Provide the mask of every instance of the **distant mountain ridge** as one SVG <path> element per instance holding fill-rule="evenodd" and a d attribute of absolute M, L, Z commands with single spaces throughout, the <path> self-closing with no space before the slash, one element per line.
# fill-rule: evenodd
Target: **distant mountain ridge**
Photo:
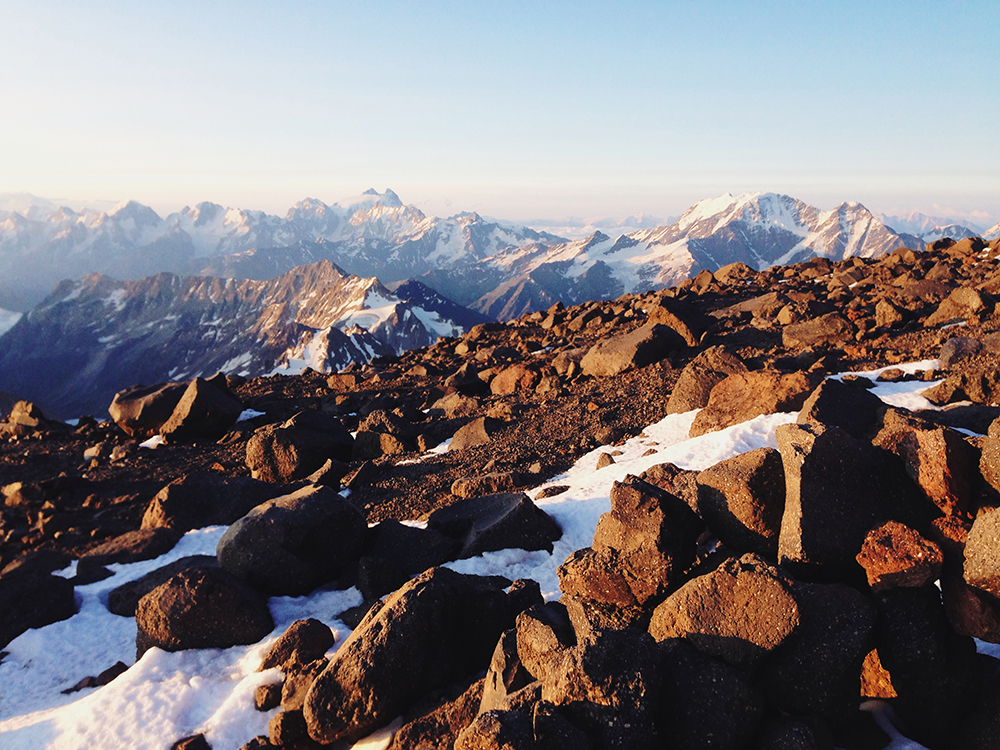
<path fill-rule="evenodd" d="M 211 375 L 218 371 L 249 376 L 301 372 L 307 367 L 326 372 L 376 357 L 432 344 L 441 336 L 457 336 L 484 318 L 464 309 L 416 281 L 393 293 L 375 279 L 348 275 L 327 260 L 287 272 L 269 281 L 180 276 L 162 273 L 135 281 L 118 281 L 100 274 L 62 283 L 46 301 L 25 315 L 0 339 L 0 389 L 38 402 L 59 415 L 104 414 L 115 392 L 134 383 L 149 384 Z"/>
<path fill-rule="evenodd" d="M 847 202 L 825 211 L 790 196 L 771 193 L 728 194 L 698 202 L 669 224 L 619 232 L 615 230 L 654 223 L 645 215 L 598 223 L 605 228 L 571 241 L 521 225 L 463 212 L 448 218 L 429 217 L 388 189 L 381 193 L 374 190 L 335 204 L 305 198 L 281 217 L 203 202 L 164 218 L 137 202 L 123 202 L 107 213 L 70 211 L 42 205 L 0 217 L 0 308 L 25 309 L 62 279 L 98 271 L 129 280 L 162 271 L 243 279 L 270 280 L 296 267 L 327 260 L 348 272 L 390 285 L 415 278 L 446 297 L 494 319 L 508 319 L 561 301 L 567 304 L 649 290 L 682 281 L 704 268 L 712 271 L 737 260 L 757 269 L 817 256 L 837 260 L 852 256 L 873 257 L 901 246 L 917 249 L 946 234 L 959 239 L 972 230 L 956 225 L 937 225 L 933 216 L 892 217 L 925 234 L 898 231 L 859 203 Z"/>

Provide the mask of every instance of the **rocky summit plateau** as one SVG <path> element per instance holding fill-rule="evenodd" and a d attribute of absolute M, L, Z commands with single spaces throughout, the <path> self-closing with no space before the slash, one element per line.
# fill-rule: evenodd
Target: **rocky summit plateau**
<path fill-rule="evenodd" d="M 821 257 L 759 271 L 740 261 L 700 272 L 673 286 L 536 311 L 333 370 L 251 376 L 214 374 L 119 389 L 109 405 L 110 421 L 57 422 L 28 400 L 5 404 L 0 434 L 0 747 L 345 748 L 492 750 L 739 750 L 996 749 L 1000 739 L 1000 244 L 972 237 L 837 261 Z"/>

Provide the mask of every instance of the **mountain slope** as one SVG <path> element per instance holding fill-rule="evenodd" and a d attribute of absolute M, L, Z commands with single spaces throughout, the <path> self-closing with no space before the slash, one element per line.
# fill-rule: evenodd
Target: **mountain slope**
<path fill-rule="evenodd" d="M 75 416 L 83 412 L 103 414 L 114 393 L 129 384 L 188 379 L 221 371 L 251 376 L 301 372 L 306 366 L 323 372 L 379 356 L 434 343 L 439 336 L 461 335 L 466 326 L 447 317 L 458 307 L 437 295 L 422 292 L 412 302 L 394 294 L 376 280 L 348 275 L 327 260 L 313 265 L 297 268 L 270 281 L 185 277 L 164 273 L 134 281 L 119 281 L 98 274 L 62 284 L 44 303 L 22 317 L 0 340 L 0 388 L 43 404 L 58 413 Z"/>

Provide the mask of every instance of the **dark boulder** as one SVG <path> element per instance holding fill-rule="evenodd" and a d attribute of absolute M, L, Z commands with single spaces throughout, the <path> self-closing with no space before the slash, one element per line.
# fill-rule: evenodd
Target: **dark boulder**
<path fill-rule="evenodd" d="M 581 361 L 581 370 L 584 375 L 599 377 L 615 375 L 630 369 L 639 368 L 664 360 L 671 352 L 687 347 L 683 338 L 672 329 L 652 322 L 631 332 L 605 339 L 591 347 Z"/>
<path fill-rule="evenodd" d="M 328 744 L 342 739 L 357 740 L 402 714 L 429 690 L 444 686 L 486 668 L 500 634 L 511 625 L 506 594 L 489 579 L 462 575 L 444 568 L 435 568 L 418 576 L 386 599 L 384 605 L 368 614 L 337 651 L 328 667 L 310 687 L 303 710 L 312 739 Z"/>
<path fill-rule="evenodd" d="M 196 555 L 182 558 L 155 570 L 139 578 L 121 585 L 109 592 L 108 597 L 108 610 L 114 614 L 126 617 L 134 617 L 139 600 L 144 596 L 180 572 L 192 568 L 217 567 L 216 557 L 204 555 Z"/>
<path fill-rule="evenodd" d="M 335 637 L 329 626 L 314 618 L 294 621 L 286 630 L 271 646 L 262 659 L 258 671 L 262 671 L 275 667 L 285 670 L 289 666 L 296 663 L 304 664 L 320 659 L 335 644 Z"/>
<path fill-rule="evenodd" d="M 9 642 L 29 629 L 40 628 L 55 622 L 67 619 L 77 613 L 73 585 L 66 579 L 43 572 L 15 571 L 0 576 L 0 648 L 5 647 Z"/>
<path fill-rule="evenodd" d="M 793 580 L 758 555 L 748 554 L 740 558 L 730 558 L 710 573 L 694 578 L 671 595 L 655 609 L 648 630 L 657 641 L 673 638 L 684 638 L 700 651 L 741 668 L 753 667 L 778 648 L 799 627 L 800 613 L 793 591 Z"/>
<path fill-rule="evenodd" d="M 779 542 L 779 559 L 793 565 L 799 574 L 851 580 L 862 573 L 855 558 L 869 529 L 887 520 L 896 520 L 918 529 L 929 523 L 931 506 L 910 479 L 897 457 L 864 441 L 857 441 L 841 428 L 818 425 L 785 424 L 777 427 L 775 433 L 784 468 L 786 483 L 785 505 Z"/>
<path fill-rule="evenodd" d="M 696 307 L 682 301 L 666 297 L 660 297 L 657 304 L 647 309 L 647 318 L 649 323 L 663 325 L 671 329 L 679 335 L 687 346 L 694 347 L 702 343 L 706 335 L 716 327 L 718 321 L 711 316 L 704 313 Z"/>
<path fill-rule="evenodd" d="M 682 371 L 671 393 L 667 408 L 667 414 L 681 413 L 707 406 L 712 388 L 723 379 L 732 374 L 748 372 L 747 368 L 740 358 L 726 350 L 722 345 L 707 348 L 693 359 Z"/>
<path fill-rule="evenodd" d="M 159 433 L 172 442 L 188 441 L 202 439 L 215 440 L 221 437 L 234 425 L 244 409 L 243 405 L 229 389 L 225 383 L 225 377 L 217 376 L 209 380 L 198 378 L 190 382 L 168 419 L 160 428 Z"/>
<path fill-rule="evenodd" d="M 260 594 L 219 568 L 190 568 L 177 574 L 140 599 L 136 611 L 137 632 L 136 641 L 137 658 L 153 646 L 169 651 L 203 648 L 228 648 L 235 645 L 256 643 L 270 633 L 274 626 L 266 601 Z"/>
<path fill-rule="evenodd" d="M 119 427 L 129 435 L 141 439 L 148 438 L 158 434 L 163 424 L 167 422 L 187 389 L 187 383 L 166 383 L 152 386 L 136 386 L 123 390 L 115 395 L 109 409 L 111 417 Z"/>
<path fill-rule="evenodd" d="M 475 556 L 487 551 L 511 548 L 552 551 L 553 542 L 561 537 L 562 531 L 553 519 L 535 505 L 525 493 L 509 493 L 463 499 L 433 512 L 428 519 L 428 528 L 460 541 L 463 545 L 458 556 L 462 558 Z"/>
<path fill-rule="evenodd" d="M 477 680 L 458 696 L 444 703 L 431 711 L 408 722 L 395 733 L 387 750 L 453 750 L 454 743 L 459 733 L 473 721 L 479 712 L 479 708 L 483 693 L 483 680 Z"/>
<path fill-rule="evenodd" d="M 304 410 L 279 425 L 269 425 L 258 430 L 248 441 L 246 451 L 246 463 L 255 479 L 271 482 L 288 482 L 305 478 L 323 466 L 330 458 L 347 464 L 352 460 L 353 439 L 340 420 L 318 411 Z"/>
<path fill-rule="evenodd" d="M 828 379 L 822 382 L 805 401 L 797 419 L 798 423 L 820 423 L 826 425 L 839 427 L 856 439 L 870 438 L 879 428 L 879 418 L 886 408 L 885 403 L 863 386 L 855 383 Z"/>
<path fill-rule="evenodd" d="M 761 448 L 735 456 L 698 473 L 698 510 L 709 527 L 729 549 L 739 553 L 754 552 L 772 560 L 777 560 L 778 540 L 784 506 L 785 482 L 780 454 L 775 449 Z"/>
<path fill-rule="evenodd" d="M 800 372 L 784 374 L 769 369 L 730 375 L 714 386 L 707 405 L 695 418 L 690 429 L 690 437 L 695 437 L 741 423 L 762 415 L 783 412 L 799 411 L 820 380 L 822 376 Z"/>
<path fill-rule="evenodd" d="M 489 417 L 480 417 L 458 429 L 453 436 L 448 447 L 449 452 L 474 447 L 488 443 L 503 429 L 505 423 L 500 420 Z"/>
<path fill-rule="evenodd" d="M 363 516 L 352 504 L 328 487 L 308 486 L 291 494 L 264 502 L 228 528 L 218 543 L 217 554 L 220 566 L 242 580 L 271 595 L 303 595 L 319 585 L 351 573 L 361 553 L 368 529 Z"/>
<path fill-rule="evenodd" d="M 150 529 L 163 527 L 182 532 L 214 525 L 230 525 L 258 505 L 276 497 L 287 494 L 287 487 L 244 477 L 229 477 L 213 472 L 196 471 L 179 478 L 162 488 L 148 505 L 143 516 L 141 528 Z"/>
<path fill-rule="evenodd" d="M 658 644 L 658 659 L 662 683 L 658 722 L 661 737 L 669 738 L 669 747 L 676 750 L 738 750 L 749 747 L 764 712 L 763 700 L 743 673 L 731 666 L 700 653 L 682 639 L 669 639 Z"/>

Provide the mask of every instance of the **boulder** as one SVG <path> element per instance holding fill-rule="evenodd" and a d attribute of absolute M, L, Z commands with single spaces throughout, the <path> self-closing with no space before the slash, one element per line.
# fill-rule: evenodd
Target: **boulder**
<path fill-rule="evenodd" d="M 153 559 L 162 555 L 171 550 L 181 538 L 181 533 L 175 530 L 166 528 L 155 528 L 130 531 L 108 540 L 94 547 L 81 557 L 79 565 L 88 567 L 116 563 L 129 563 Z"/>
<path fill-rule="evenodd" d="M 784 468 L 786 483 L 785 505 L 779 539 L 779 559 L 792 565 L 802 575 L 816 575 L 851 580 L 862 573 L 855 557 L 870 529 L 885 521 L 896 520 L 915 528 L 923 528 L 930 519 L 930 505 L 912 482 L 897 457 L 864 441 L 857 441 L 841 428 L 818 425 L 785 424 L 777 426 L 775 433 Z"/>
<path fill-rule="evenodd" d="M 362 461 L 374 459 L 384 455 L 393 455 L 408 452 L 409 446 L 399 437 L 392 434 L 367 430 L 358 430 L 355 436 L 352 453 L 353 461 Z"/>
<path fill-rule="evenodd" d="M 335 637 L 329 626 L 314 618 L 294 621 L 286 630 L 271 646 L 262 658 L 258 671 L 278 667 L 284 671 L 292 664 L 305 664 L 322 658 L 335 642 Z"/>
<path fill-rule="evenodd" d="M 515 629 L 509 629 L 502 634 L 495 649 L 484 680 L 479 711 L 498 710 L 509 710 L 509 700 L 511 696 L 535 681 L 534 676 L 522 665 L 518 651 L 518 637 Z"/>
<path fill-rule="evenodd" d="M 656 646 L 649 635 L 635 629 L 608 631 L 599 638 L 581 642 L 567 649 L 560 665 L 542 680 L 542 700 L 561 708 L 563 715 L 574 725 L 580 728 L 596 747 L 612 750 L 651 750 L 657 746 L 655 723 L 657 719 L 661 681 Z"/>
<path fill-rule="evenodd" d="M 649 323 L 663 325 L 675 331 L 683 340 L 687 346 L 694 347 L 702 343 L 706 335 L 716 327 L 718 321 L 711 316 L 704 313 L 694 306 L 682 301 L 666 297 L 660 297 L 656 304 L 647 310 L 647 318 Z"/>
<path fill-rule="evenodd" d="M 460 558 L 473 557 L 487 551 L 514 548 L 529 550 L 546 550 L 551 552 L 553 543 L 561 537 L 562 531 L 553 519 L 535 505 L 525 493 L 507 493 L 462 499 L 448 506 L 435 511 L 428 517 L 428 527 L 461 542 Z"/>
<path fill-rule="evenodd" d="M 477 680 L 453 700 L 448 701 L 430 712 L 411 721 L 401 727 L 394 735 L 387 750 L 453 750 L 454 743 L 459 733 L 473 721 L 478 713 L 483 691 L 483 680 Z"/>
<path fill-rule="evenodd" d="M 265 502 L 229 527 L 218 543 L 217 555 L 220 567 L 269 595 L 303 595 L 320 585 L 351 573 L 365 545 L 367 525 L 361 513 L 345 499 L 329 487 L 308 486 L 291 494 Z"/>
<path fill-rule="evenodd" d="M 610 567 L 612 576 L 620 576 L 629 593 L 624 600 L 618 594 L 601 600 L 600 593 L 589 583 L 589 597 L 620 606 L 634 604 L 641 606 L 651 599 L 663 595 L 667 589 L 694 560 L 699 535 L 705 526 L 683 500 L 630 474 L 621 482 L 614 482 L 610 494 L 611 510 L 600 517 L 595 533 L 593 547 L 600 560 L 602 550 L 614 550 L 614 562 Z M 571 584 L 568 575 L 564 592 L 587 595 Z"/>
<path fill-rule="evenodd" d="M 708 403 L 696 417 L 690 429 L 689 437 L 695 437 L 741 423 L 765 414 L 799 411 L 822 377 L 818 375 L 799 372 L 784 374 L 771 370 L 761 370 L 735 374 L 728 376 L 713 387 Z"/>
<path fill-rule="evenodd" d="M 288 487 L 244 477 L 227 477 L 217 473 L 196 471 L 178 478 L 160 490 L 146 508 L 141 524 L 141 529 L 169 528 L 181 532 L 213 525 L 230 525 L 258 505 L 288 492 Z"/>
<path fill-rule="evenodd" d="M 983 348 L 983 344 L 979 339 L 968 337 L 951 337 L 942 344 L 939 355 L 940 369 L 948 370 L 958 363 L 980 353 Z"/>
<path fill-rule="evenodd" d="M 540 750 L 563 750 L 568 747 L 577 750 L 593 750 L 593 745 L 586 733 L 572 723 L 565 715 L 565 711 L 544 700 L 540 700 L 534 705 L 532 718 L 536 747 Z"/>
<path fill-rule="evenodd" d="M 531 717 L 519 711 L 503 711 L 491 710 L 480 714 L 458 735 L 454 746 L 454 750 L 536 750 Z"/>
<path fill-rule="evenodd" d="M 0 576 L 0 650 L 11 641 L 29 629 L 40 628 L 55 622 L 71 618 L 77 611 L 73 586 L 67 579 L 40 571 L 16 570 Z"/>
<path fill-rule="evenodd" d="M 139 600 L 144 596 L 180 572 L 192 568 L 218 567 L 215 556 L 195 555 L 182 558 L 161 567 L 137 579 L 124 583 L 109 592 L 107 607 L 110 612 L 117 615 L 127 617 L 134 617 Z"/>
<path fill-rule="evenodd" d="M 929 499 L 945 514 L 966 513 L 970 509 L 974 492 L 973 480 L 979 460 L 976 450 L 956 431 L 921 419 L 899 409 L 889 408 L 884 414 L 881 427 L 872 444 L 896 454 L 902 461 L 907 473 Z"/>
<path fill-rule="evenodd" d="M 508 471 L 474 475 L 457 479 L 451 485 L 450 492 L 457 497 L 467 498 L 513 491 L 529 483 L 530 479 L 520 472 Z"/>
<path fill-rule="evenodd" d="M 828 313 L 800 323 L 794 323 L 785 327 L 782 333 L 782 343 L 785 348 L 792 349 L 800 349 L 806 347 L 831 346 L 838 346 L 849 340 L 853 339 L 855 332 L 854 326 L 846 319 L 838 313 Z"/>
<path fill-rule="evenodd" d="M 541 380 L 541 374 L 536 366 L 530 366 L 522 363 L 518 363 L 502 369 L 490 382 L 490 390 L 494 396 L 507 396 L 524 392 L 531 393 Z"/>
<path fill-rule="evenodd" d="M 304 662 L 295 660 L 288 664 L 285 669 L 285 679 L 282 687 L 280 705 L 283 711 L 301 711 L 308 691 L 319 675 L 325 670 L 330 662 L 324 658 L 318 658 L 314 660 Z"/>
<path fill-rule="evenodd" d="M 448 447 L 448 451 L 460 450 L 473 447 L 491 442 L 496 435 L 503 429 L 504 425 L 503 421 L 488 417 L 479 417 L 456 431 Z"/>
<path fill-rule="evenodd" d="M 346 463 L 352 461 L 353 439 L 340 420 L 318 411 L 304 410 L 280 425 L 269 425 L 258 430 L 248 441 L 246 451 L 246 463 L 255 479 L 271 482 L 288 482 L 304 478 L 321 468 L 329 458 Z"/>
<path fill-rule="evenodd" d="M 367 600 L 381 597 L 403 585 L 410 577 L 427 569 L 456 558 L 461 548 L 461 542 L 432 529 L 408 526 L 391 519 L 382 521 L 369 531 L 369 540 L 365 553 L 359 561 L 356 585 Z"/>
<path fill-rule="evenodd" d="M 787 575 L 756 554 L 747 554 L 740 558 L 730 558 L 710 573 L 694 578 L 671 595 L 654 610 L 648 630 L 658 642 L 671 638 L 684 638 L 698 650 L 741 668 L 753 667 L 785 642 L 800 624 L 800 613 L 792 590 L 793 582 Z"/>
<path fill-rule="evenodd" d="M 799 625 L 782 646 L 760 668 L 755 680 L 769 704 L 784 713 L 795 715 L 819 715 L 834 723 L 846 722 L 857 710 L 860 702 L 858 682 L 866 656 L 874 646 L 875 608 L 865 596 L 853 588 L 838 584 L 811 584 L 795 583 L 793 590 L 800 617 Z"/>
<path fill-rule="evenodd" d="M 886 408 L 885 403 L 859 383 L 849 382 L 827 379 L 822 382 L 805 401 L 797 419 L 799 424 L 816 423 L 839 427 L 856 439 L 869 438 L 879 429 L 879 419 Z"/>
<path fill-rule="evenodd" d="M 584 375 L 599 377 L 615 375 L 630 369 L 643 367 L 661 361 L 672 352 L 686 347 L 682 337 L 670 328 L 654 323 L 647 324 L 629 333 L 617 335 L 601 341 L 589 349 L 581 361 L 581 370 Z"/>
<path fill-rule="evenodd" d="M 698 510 L 709 527 L 729 549 L 739 553 L 753 552 L 776 562 L 779 535 L 784 505 L 785 481 L 780 454 L 775 449 L 761 448 L 735 456 L 698 473 Z"/>
<path fill-rule="evenodd" d="M 116 394 L 109 408 L 111 417 L 119 427 L 129 435 L 141 439 L 146 439 L 159 433 L 163 424 L 167 422 L 187 389 L 187 383 L 167 383 L 151 386 L 134 386 Z"/>
<path fill-rule="evenodd" d="M 303 710 L 311 738 L 327 745 L 340 740 L 357 740 L 402 714 L 431 689 L 442 687 L 486 668 L 500 634 L 511 625 L 506 594 L 489 579 L 462 575 L 442 567 L 425 572 L 388 597 L 382 607 L 369 613 L 337 651 L 326 670 L 315 680 L 306 697 Z"/>
<path fill-rule="evenodd" d="M 876 642 L 880 660 L 891 676 L 892 684 L 898 695 L 893 702 L 894 709 L 908 728 L 907 736 L 929 747 L 946 746 L 956 718 L 968 704 L 974 671 L 975 645 L 973 639 L 955 634 L 948 623 L 938 590 L 933 585 L 919 588 L 896 588 L 876 593 L 874 597 L 878 611 Z"/>
<path fill-rule="evenodd" d="M 763 701 L 748 679 L 738 669 L 700 653 L 683 640 L 674 638 L 658 643 L 658 659 L 662 683 L 662 692 L 659 704 L 659 728 L 661 736 L 670 738 L 669 747 L 675 750 L 702 750 L 709 747 L 720 750 L 738 750 L 749 746 L 764 713 Z"/>
<path fill-rule="evenodd" d="M 31 402 L 22 400 L 13 403 L 7 416 L 0 424 L 0 436 L 15 436 L 20 437 L 33 434 L 41 430 L 47 430 L 60 428 L 65 429 L 65 424 L 48 419 L 44 414 L 40 407 Z"/>
<path fill-rule="evenodd" d="M 517 660 L 529 674 L 535 678 L 543 681 L 549 678 L 560 669 L 566 650 L 577 644 L 577 638 L 565 606 L 559 602 L 549 602 L 536 605 L 522 612 L 517 616 L 515 629 L 516 637 Z"/>
<path fill-rule="evenodd" d="M 965 548 L 964 578 L 969 585 L 996 598 L 1000 598 L 1000 507 L 982 509 L 977 516 L 969 533 Z"/>
<path fill-rule="evenodd" d="M 160 428 L 159 433 L 171 442 L 188 441 L 200 439 L 216 440 L 221 437 L 234 425 L 244 409 L 243 405 L 228 388 L 223 377 L 217 376 L 209 380 L 197 378 L 189 383 L 170 416 Z"/>
<path fill-rule="evenodd" d="M 138 658 L 149 648 L 156 647 L 169 651 L 206 648 L 228 648 L 236 645 L 256 643 L 270 633 L 274 626 L 265 598 L 220 568 L 188 568 L 177 574 L 140 599 L 136 609 L 136 649 Z"/>
<path fill-rule="evenodd" d="M 671 393 L 667 408 L 667 414 L 681 413 L 704 407 L 708 404 L 712 388 L 729 375 L 748 371 L 742 360 L 728 351 L 724 346 L 718 345 L 707 349 L 696 356 L 682 371 Z"/>
<path fill-rule="evenodd" d="M 943 554 L 938 546 L 924 538 L 917 532 L 903 524 L 895 521 L 887 521 L 869 532 L 856 559 L 865 570 L 869 584 L 876 592 L 898 587 L 920 587 L 934 582 L 940 575 L 943 563 Z"/>
<path fill-rule="evenodd" d="M 993 305 L 988 305 L 978 291 L 970 287 L 958 287 L 951 292 L 926 319 L 924 325 L 930 327 L 972 318 L 990 309 Z"/>

